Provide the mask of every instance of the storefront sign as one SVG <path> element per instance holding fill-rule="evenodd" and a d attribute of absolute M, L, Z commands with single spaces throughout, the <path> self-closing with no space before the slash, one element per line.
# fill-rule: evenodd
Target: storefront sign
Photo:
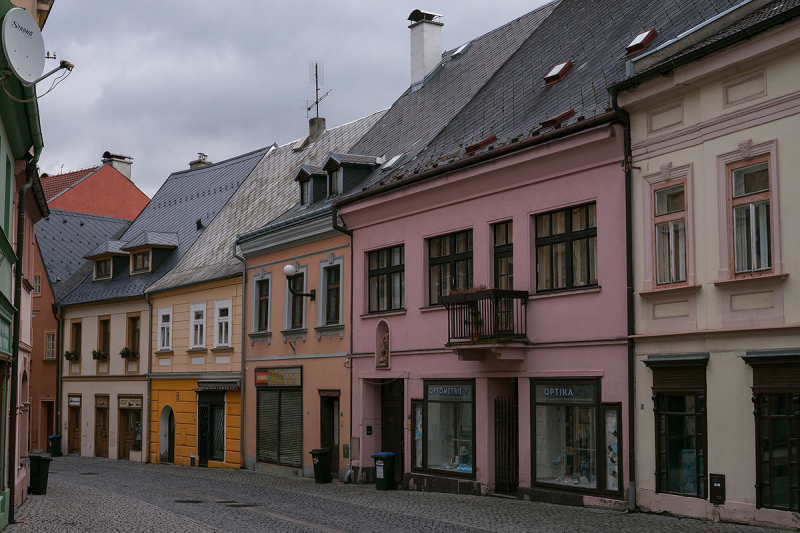
<path fill-rule="evenodd" d="M 81 397 L 71 396 L 68 399 L 68 405 L 71 406 L 80 407 L 81 405 Z"/>
<path fill-rule="evenodd" d="M 255 373 L 255 381 L 257 386 L 301 386 L 301 367 L 294 367 L 292 368 L 256 368 Z"/>
<path fill-rule="evenodd" d="M 10 324 L 6 320 L 0 319 L 0 350 L 7 353 L 11 353 L 11 331 Z"/>
<path fill-rule="evenodd" d="M 595 384 L 555 383 L 546 385 L 536 385 L 536 403 L 557 403 L 580 404 L 595 404 Z"/>
<path fill-rule="evenodd" d="M 428 384 L 427 386 L 427 399 L 437 401 L 472 401 L 472 384 Z"/>
<path fill-rule="evenodd" d="M 119 398 L 119 408 L 142 408 L 142 398 Z"/>

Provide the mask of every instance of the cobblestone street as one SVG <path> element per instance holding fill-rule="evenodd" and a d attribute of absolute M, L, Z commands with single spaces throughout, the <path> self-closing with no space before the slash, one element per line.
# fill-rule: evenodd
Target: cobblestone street
<path fill-rule="evenodd" d="M 498 498 L 462 496 L 404 491 L 378 492 L 373 485 L 315 484 L 313 480 L 238 470 L 206 469 L 144 464 L 88 458 L 68 457 L 54 459 L 51 466 L 47 495 L 31 495 L 17 512 L 17 524 L 9 526 L 8 532 L 237 532 L 419 532 L 547 532 L 551 531 L 583 533 L 589 531 L 638 532 L 694 532 L 716 530 L 733 533 L 765 533 L 779 530 L 715 523 L 657 515 L 616 513 L 605 510 L 578 508 Z"/>

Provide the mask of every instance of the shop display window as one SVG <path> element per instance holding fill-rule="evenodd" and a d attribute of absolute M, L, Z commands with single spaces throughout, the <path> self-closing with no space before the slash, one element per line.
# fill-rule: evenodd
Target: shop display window
<path fill-rule="evenodd" d="M 427 471 L 435 471 L 474 477 L 475 473 L 475 425 L 474 381 L 454 382 L 425 381 L 425 397 L 423 402 L 415 401 L 412 404 L 415 430 L 414 437 L 415 454 L 411 466 Z"/>

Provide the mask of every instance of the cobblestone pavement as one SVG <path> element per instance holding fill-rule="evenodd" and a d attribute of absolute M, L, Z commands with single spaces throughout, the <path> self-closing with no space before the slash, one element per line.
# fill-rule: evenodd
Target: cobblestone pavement
<path fill-rule="evenodd" d="M 64 457 L 51 462 L 47 495 L 30 495 L 17 512 L 17 523 L 8 527 L 7 532 L 196 532 L 200 533 L 239 532 L 433 532 L 442 533 L 537 532 L 582 533 L 599 531 L 660 533 L 720 530 L 726 533 L 774 533 L 785 531 L 638 513 L 631 514 L 496 498 L 399 491 L 385 492 L 376 490 L 374 485 L 316 484 L 310 479 L 237 470 L 207 469 L 145 464 L 90 458 Z"/>

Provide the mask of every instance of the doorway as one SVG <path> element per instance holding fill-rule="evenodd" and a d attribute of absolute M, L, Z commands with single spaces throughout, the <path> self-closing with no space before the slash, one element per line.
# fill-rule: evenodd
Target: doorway
<path fill-rule="evenodd" d="M 198 452 L 199 466 L 207 467 L 209 461 L 224 461 L 225 449 L 225 393 L 199 393 L 198 398 Z"/>
<path fill-rule="evenodd" d="M 131 451 L 141 451 L 141 419 L 142 413 L 141 409 L 119 409 L 119 447 L 120 453 L 119 458 L 129 460 Z"/>
<path fill-rule="evenodd" d="M 55 434 L 56 429 L 54 426 L 55 420 L 54 411 L 55 413 L 54 405 L 54 401 L 48 400 L 40 402 L 40 413 L 43 413 L 43 420 L 42 434 L 44 438 L 39 439 L 41 443 L 47 443 L 46 438 Z"/>
<path fill-rule="evenodd" d="M 80 442 L 81 418 L 80 413 L 80 407 L 69 407 L 68 424 L 68 453 L 70 454 L 75 453 L 80 454 L 81 445 Z"/>
<path fill-rule="evenodd" d="M 381 451 L 397 453 L 395 463 L 395 481 L 401 484 L 404 467 L 404 381 L 400 379 L 383 379 L 381 385 Z"/>
<path fill-rule="evenodd" d="M 175 433 L 175 418 L 174 413 L 171 407 L 168 405 L 163 408 L 160 417 L 159 430 L 159 458 L 161 463 L 174 463 Z"/>
<path fill-rule="evenodd" d="M 320 390 L 321 400 L 321 448 L 331 448 L 331 475 L 338 479 L 339 471 L 339 460 L 340 415 L 339 391 L 326 391 Z"/>
<path fill-rule="evenodd" d="M 95 421 L 96 425 L 95 432 L 95 453 L 96 457 L 103 457 L 108 458 L 108 427 L 109 409 L 106 407 L 97 407 L 96 410 Z"/>

